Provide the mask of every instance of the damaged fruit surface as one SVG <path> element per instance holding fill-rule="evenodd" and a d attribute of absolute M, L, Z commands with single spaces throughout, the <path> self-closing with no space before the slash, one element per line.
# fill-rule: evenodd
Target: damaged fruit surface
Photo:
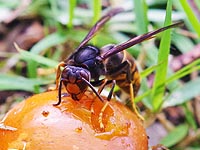
<path fill-rule="evenodd" d="M 9 111 L 2 121 L 0 129 L 0 150 L 14 149 L 39 150 L 56 150 L 71 149 L 88 150 L 86 149 L 94 150 L 98 149 L 99 150 L 113 149 L 118 150 L 148 150 L 148 138 L 141 122 L 136 116 L 136 115 L 123 105 L 113 100 L 111 100 L 106 108 L 103 112 L 101 117 L 99 115 L 104 104 L 90 92 L 88 90 L 80 101 L 75 101 L 66 95 L 62 99 L 62 103 L 58 106 L 53 106 L 57 101 L 57 91 L 50 91 L 33 96 L 22 102 Z"/>

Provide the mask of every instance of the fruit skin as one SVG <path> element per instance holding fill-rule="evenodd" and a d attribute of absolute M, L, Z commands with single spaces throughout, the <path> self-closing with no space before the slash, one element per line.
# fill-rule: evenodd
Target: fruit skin
<path fill-rule="evenodd" d="M 108 150 L 112 149 L 119 150 L 148 150 L 148 138 L 142 124 L 135 114 L 123 105 L 115 101 L 111 100 L 108 105 L 103 114 L 102 121 L 105 128 L 101 128 L 99 122 L 99 113 L 104 104 L 91 93 L 92 92 L 87 91 L 83 98 L 79 101 L 73 101 L 70 97 L 66 96 L 62 98 L 62 102 L 58 107 L 53 106 L 57 101 L 57 91 L 51 91 L 35 95 L 20 103 L 8 112 L 2 121 L 2 124 L 8 126 L 16 128 L 16 130 L 11 130 L 4 128 L 0 128 L 0 150 L 14 149 L 39 150 L 61 150 L 65 149 L 94 150 Z"/>

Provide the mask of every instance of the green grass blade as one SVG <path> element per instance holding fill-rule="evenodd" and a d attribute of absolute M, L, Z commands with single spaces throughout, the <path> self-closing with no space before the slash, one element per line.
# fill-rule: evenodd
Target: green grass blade
<path fill-rule="evenodd" d="M 147 8 L 146 1 L 144 0 L 134 0 L 134 12 L 136 16 L 136 20 L 135 20 L 137 27 L 138 31 L 137 29 L 137 34 L 140 35 L 146 33 L 148 31 L 147 28 L 148 24 L 147 13 Z"/>
<path fill-rule="evenodd" d="M 51 34 L 47 36 L 32 47 L 30 50 L 31 53 L 38 54 L 51 47 L 55 45 L 63 43 L 67 38 L 67 35 L 62 34 L 58 32 Z M 37 61 L 35 61 L 29 60 L 27 64 L 28 76 L 28 77 L 33 78 L 35 78 L 37 75 L 36 68 L 37 70 L 37 65 L 38 65 Z"/>
<path fill-rule="evenodd" d="M 55 61 L 44 57 L 30 52 L 24 50 L 18 47 L 18 46 L 15 42 L 14 46 L 15 44 L 15 47 L 20 53 L 24 58 L 26 61 L 28 57 L 28 60 L 31 60 L 38 63 L 51 67 L 56 67 L 58 64 L 59 63 Z"/>
<path fill-rule="evenodd" d="M 200 59 L 198 59 L 193 62 L 189 64 L 183 68 L 179 70 L 173 75 L 169 77 L 166 81 L 166 85 L 167 84 L 174 81 L 187 75 L 197 70 L 200 70 Z"/>
<path fill-rule="evenodd" d="M 190 110 L 189 106 L 185 103 L 184 102 L 183 107 L 184 113 L 187 121 L 190 126 L 195 130 L 199 127 L 198 126 L 193 113 L 192 110 Z"/>
<path fill-rule="evenodd" d="M 29 78 L 36 78 L 37 76 L 37 69 L 38 63 L 35 61 L 29 60 L 31 59 L 26 59 L 27 61 L 27 74 Z"/>
<path fill-rule="evenodd" d="M 141 72 L 140 73 L 141 77 L 144 78 L 148 76 L 149 75 L 159 67 L 159 66 L 163 63 L 159 64 L 149 67 Z"/>
<path fill-rule="evenodd" d="M 194 0 L 195 2 L 195 4 L 200 11 L 200 1 L 198 0 Z"/>
<path fill-rule="evenodd" d="M 161 87 L 166 84 L 167 85 L 187 75 L 195 71 L 196 71 L 200 70 L 200 61 L 198 58 L 197 60 L 193 62 L 181 69 L 171 76 L 164 81 L 163 79 L 163 81 L 158 87 L 158 88 Z M 151 94 L 152 90 L 153 89 L 150 89 L 144 93 L 143 94 L 136 97 L 135 101 L 138 102 L 140 101 L 147 96 L 149 96 Z M 173 103 L 173 101 L 171 105 L 170 103 L 170 107 L 172 104 L 174 107 Z M 165 108 L 166 107 L 165 105 L 166 101 L 164 104 Z M 174 103 L 175 105 L 177 104 L 175 103 Z M 169 99 L 171 98 L 166 98 Z M 144 74 L 146 74 L 145 72 Z M 156 67 L 157 69 L 157 66 Z"/>
<path fill-rule="evenodd" d="M 184 84 L 185 85 L 179 88 L 174 90 L 172 94 L 166 99 L 163 105 L 163 107 L 175 106 L 181 104 L 182 104 L 190 100 L 196 96 L 198 96 L 200 92 L 200 78 L 196 78 L 195 80 L 192 80 Z"/>
<path fill-rule="evenodd" d="M 176 33 L 173 33 L 172 39 L 173 43 L 173 45 L 174 43 L 176 47 L 183 53 L 187 52 L 192 49 L 193 49 L 194 45 L 193 41 L 187 37 L 181 35 Z"/>
<path fill-rule="evenodd" d="M 35 87 L 41 85 L 43 85 L 53 83 L 53 81 L 49 80 L 42 79 L 36 78 L 38 79 L 29 79 L 24 77 L 18 76 L 15 75 L 15 76 L 7 74 L 0 74 L 0 91 L 7 90 L 21 90 L 26 91 L 33 92 L 35 91 Z M 41 91 L 41 87 L 39 90 Z"/>
<path fill-rule="evenodd" d="M 182 140 L 187 134 L 188 133 L 188 129 L 189 129 L 187 124 L 183 124 L 178 126 L 176 128 L 170 132 L 167 136 L 162 139 L 160 143 L 166 146 L 166 147 L 170 147 L 176 144 Z"/>
<path fill-rule="evenodd" d="M 181 0 L 178 2 L 180 2 L 188 18 L 194 29 L 197 33 L 200 38 L 200 23 L 195 15 L 193 11 L 189 5 L 187 1 L 188 0 Z"/>
<path fill-rule="evenodd" d="M 101 4 L 101 0 L 93 0 L 93 15 L 94 13 L 93 17 L 93 21 L 92 21 L 94 25 L 96 23 L 101 16 L 101 8 L 102 10 L 101 6 L 102 8 Z M 96 36 L 91 40 L 94 45 L 96 45 L 97 39 L 99 37 Z"/>
<path fill-rule="evenodd" d="M 56 17 L 59 13 L 58 12 L 57 1 L 53 0 L 49 0 L 50 6 L 50 10 L 52 11 L 53 17 Z"/>
<path fill-rule="evenodd" d="M 101 16 L 101 9 L 102 5 L 101 4 L 101 0 L 93 0 L 93 14 L 94 12 L 93 20 L 93 24 L 96 23 Z"/>
<path fill-rule="evenodd" d="M 69 0 L 69 18 L 68 25 L 67 23 L 68 28 L 72 28 L 73 26 L 74 10 L 76 6 L 76 0 Z"/>
<path fill-rule="evenodd" d="M 163 97 L 165 88 L 162 82 L 166 80 L 167 71 L 168 67 L 168 58 L 170 47 L 170 30 L 166 30 L 168 31 L 163 32 L 163 36 L 162 36 L 160 45 L 159 49 L 158 58 L 158 64 L 162 62 L 162 64 L 156 70 L 156 72 L 153 86 L 153 90 L 151 95 L 153 110 L 154 112 L 159 111 L 160 108 L 163 102 Z M 165 26 L 171 24 L 172 3 L 172 0 L 169 0 L 167 4 L 166 16 L 165 21 Z M 163 85 L 161 88 L 160 85 Z"/>
<path fill-rule="evenodd" d="M 57 32 L 53 33 L 49 35 L 48 35 L 40 41 L 33 46 L 30 50 L 30 52 L 37 54 L 38 54 L 51 47 L 62 43 L 67 40 L 68 36 L 69 35 L 63 34 L 60 33 L 60 32 Z"/>

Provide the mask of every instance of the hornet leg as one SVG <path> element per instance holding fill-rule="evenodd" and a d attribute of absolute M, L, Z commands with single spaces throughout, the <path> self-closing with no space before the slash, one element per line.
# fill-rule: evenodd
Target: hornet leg
<path fill-rule="evenodd" d="M 112 82 L 112 86 L 108 96 L 107 95 L 107 100 L 105 104 L 101 109 L 99 114 L 99 118 L 98 121 L 99 119 L 100 128 L 104 128 L 103 119 L 103 114 L 108 105 L 111 98 L 113 94 L 114 88 L 116 83 L 114 79 Z M 101 90 L 102 91 L 105 86 L 107 81 L 109 80 L 106 79 L 104 80 L 108 80 L 103 84 L 103 86 Z"/>
<path fill-rule="evenodd" d="M 132 103 L 132 106 L 133 110 L 137 116 L 137 117 L 143 121 L 144 119 L 142 115 L 140 115 L 136 107 L 136 105 L 134 101 L 135 95 L 134 94 L 133 83 L 133 79 L 131 78 L 133 78 L 131 74 L 131 73 L 130 69 L 129 71 L 130 65 L 128 61 L 126 61 L 123 63 L 127 65 L 124 65 L 124 68 L 128 67 L 127 68 L 127 70 L 129 70 L 126 75 L 127 75 L 127 79 L 129 83 L 130 94 L 130 98 Z"/>
<path fill-rule="evenodd" d="M 58 106 L 61 102 L 61 98 L 62 84 L 62 79 L 60 79 L 58 91 L 58 101 L 55 105 L 54 103 L 53 106 Z"/>
<path fill-rule="evenodd" d="M 144 121 L 144 119 L 142 115 L 140 115 L 136 107 L 134 100 L 134 92 L 132 83 L 130 83 L 130 97 L 132 102 L 132 106 L 133 110 L 137 116 L 137 117 L 143 121 Z"/>
<path fill-rule="evenodd" d="M 65 67 L 67 65 L 63 62 L 62 62 L 58 64 L 56 75 L 56 88 L 54 89 L 58 89 L 60 76 L 61 74 L 61 67 Z"/>
<path fill-rule="evenodd" d="M 65 67 L 67 65 L 63 62 L 62 62 L 58 64 L 56 71 L 56 87 L 49 87 L 48 90 L 52 91 L 50 90 L 55 90 L 59 88 L 59 84 L 60 80 L 59 82 L 61 73 L 61 67 Z"/>
<path fill-rule="evenodd" d="M 85 78 L 81 78 L 92 90 L 96 95 L 102 102 L 104 101 L 100 95 L 95 89 L 90 82 L 88 82 Z"/>

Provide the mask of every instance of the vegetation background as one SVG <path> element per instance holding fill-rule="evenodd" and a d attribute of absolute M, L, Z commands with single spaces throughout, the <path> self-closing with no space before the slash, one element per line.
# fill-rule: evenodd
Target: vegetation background
<path fill-rule="evenodd" d="M 55 69 L 58 64 L 74 51 L 94 23 L 111 8 L 118 7 L 124 8 L 124 12 L 114 17 L 105 26 L 90 43 L 99 47 L 112 43 L 120 43 L 138 35 L 154 30 L 178 21 L 184 21 L 184 26 L 157 35 L 156 38 L 149 40 L 128 49 L 128 51 L 136 60 L 142 79 L 141 89 L 135 100 L 140 108 L 142 114 L 145 118 L 145 126 L 149 137 L 150 146 L 160 143 L 171 149 L 177 150 L 178 149 L 195 150 L 200 149 L 200 81 L 199 73 L 200 67 L 200 0 L 194 0 L 133 0 L 41 0 L 0 0 L 0 106 L 0 120 L 9 109 L 27 97 L 46 90 L 55 83 Z M 125 97 L 122 92 L 119 96 L 125 101 Z M 120 94 L 120 89 L 116 87 L 115 91 Z M 19 46 L 18 50 L 14 47 L 14 43 Z"/>

